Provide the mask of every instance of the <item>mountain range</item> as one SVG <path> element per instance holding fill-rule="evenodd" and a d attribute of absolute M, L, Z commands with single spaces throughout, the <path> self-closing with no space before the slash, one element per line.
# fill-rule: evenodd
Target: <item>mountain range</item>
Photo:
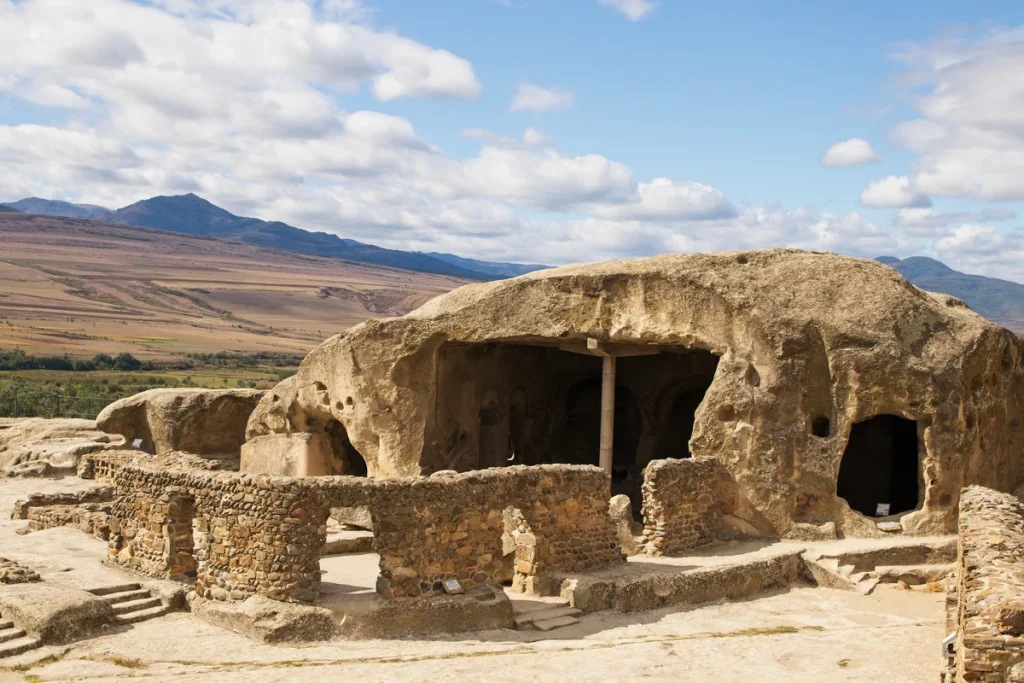
<path fill-rule="evenodd" d="M 493 262 L 466 258 L 446 253 L 405 251 L 388 249 L 322 232 L 310 232 L 278 221 L 271 222 L 235 215 L 194 194 L 175 196 L 158 196 L 115 210 L 92 205 L 34 198 L 28 198 L 0 206 L 30 214 L 90 220 L 118 225 L 150 228 L 312 255 L 473 280 L 489 280 L 513 277 L 547 267 L 542 265 Z M 1024 332 L 1024 285 L 1010 281 L 959 272 L 934 259 L 923 257 L 899 258 L 881 255 L 877 260 L 898 270 L 906 279 L 923 289 L 952 295 L 964 300 L 973 310 L 993 321 L 1019 332 Z"/>
<path fill-rule="evenodd" d="M 109 210 L 98 206 L 35 198 L 28 198 L 6 205 L 19 211 L 40 215 L 92 220 L 112 224 L 151 228 L 267 247 L 317 256 L 336 258 L 432 274 L 479 280 L 500 279 L 544 268 L 540 265 L 527 265 L 466 259 L 450 254 L 392 250 L 322 232 L 311 232 L 277 221 L 271 222 L 235 215 L 192 193 L 186 195 L 153 197 L 116 210 Z"/>
<path fill-rule="evenodd" d="M 897 269 L 908 281 L 923 289 L 951 295 L 963 300 L 974 311 L 992 321 L 1019 332 L 1024 332 L 1024 285 L 1010 281 L 959 272 L 934 259 L 919 256 L 902 259 L 883 255 L 875 260 Z"/>

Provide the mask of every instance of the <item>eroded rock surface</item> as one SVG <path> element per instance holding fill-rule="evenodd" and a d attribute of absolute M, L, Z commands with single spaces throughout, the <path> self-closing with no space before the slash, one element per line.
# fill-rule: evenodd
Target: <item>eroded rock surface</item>
<path fill-rule="evenodd" d="M 117 401 L 103 410 L 98 417 L 96 424 L 104 432 L 123 435 L 129 444 L 138 439 L 142 440 L 142 449 L 158 455 L 179 451 L 211 458 L 240 458 L 241 445 L 245 442 L 246 422 L 265 392 L 253 390 L 166 389 L 154 389 Z"/>
<path fill-rule="evenodd" d="M 1024 476 L 1024 345 L 1018 337 L 974 314 L 957 298 L 921 291 L 884 264 L 828 254 L 773 249 L 756 252 L 679 255 L 561 267 L 509 280 L 464 286 L 401 318 L 369 321 L 323 343 L 306 358 L 297 374 L 268 393 L 248 423 L 250 439 L 269 434 L 329 433 L 346 459 L 363 461 L 371 476 L 390 477 L 518 464 L 596 462 L 601 359 L 584 355 L 588 339 L 620 350 L 616 396 L 616 449 L 612 493 L 626 493 L 637 503 L 642 469 L 653 459 L 702 455 L 716 457 L 736 483 L 736 520 L 786 535 L 809 537 L 878 533 L 872 518 L 894 513 L 905 533 L 953 532 L 960 487 L 973 483 L 1010 491 Z M 842 462 L 855 469 L 854 455 L 869 457 L 878 444 L 910 454 L 899 475 L 905 485 L 891 511 L 881 505 L 888 497 L 870 490 L 883 468 L 864 467 L 847 477 L 846 500 L 836 495 Z"/>
<path fill-rule="evenodd" d="M 57 470 L 74 470 L 81 455 L 102 450 L 110 446 L 112 441 L 121 442 L 97 428 L 93 420 L 76 419 L 16 418 L 12 419 L 0 419 L 0 472 L 10 476 L 25 475 L 45 475 Z"/>

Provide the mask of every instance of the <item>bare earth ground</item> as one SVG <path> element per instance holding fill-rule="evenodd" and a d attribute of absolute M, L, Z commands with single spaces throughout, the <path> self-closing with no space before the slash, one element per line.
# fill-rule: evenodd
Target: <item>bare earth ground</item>
<path fill-rule="evenodd" d="M 300 647 L 263 645 L 207 623 L 187 613 L 176 613 L 61 648 L 50 648 L 60 659 L 20 671 L 0 671 L 0 681 L 197 681 L 213 683 L 282 683 L 288 681 L 589 681 L 656 680 L 779 683 L 838 681 L 903 683 L 935 681 L 941 664 L 938 645 L 944 635 L 941 592 L 901 591 L 882 586 L 872 595 L 816 588 L 797 588 L 735 603 L 718 603 L 691 609 L 665 609 L 639 614 L 600 613 L 584 616 L 580 624 L 549 634 L 500 630 L 438 639 L 337 641 Z M 1 553 L 32 565 L 48 580 L 83 586 L 124 580 L 129 575 L 98 565 L 106 544 L 72 529 L 54 529 L 24 536 L 13 533 L 25 523 L 0 518 Z M 76 490 L 88 484 L 74 477 L 61 480 L 0 480 L 0 510 L 8 511 L 15 500 L 33 491 Z"/>
<path fill-rule="evenodd" d="M 127 351 L 140 358 L 161 359 L 189 352 L 246 351 L 304 353 L 329 336 L 366 319 L 406 313 L 431 298 L 465 283 L 457 279 L 293 253 L 173 233 L 125 226 L 110 226 L 69 219 L 3 213 L 0 217 L 0 350 L 20 347 L 30 354 L 87 356 Z"/>

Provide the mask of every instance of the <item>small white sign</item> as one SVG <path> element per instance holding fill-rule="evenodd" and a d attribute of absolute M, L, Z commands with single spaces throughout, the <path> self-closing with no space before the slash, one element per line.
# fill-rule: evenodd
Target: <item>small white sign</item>
<path fill-rule="evenodd" d="M 139 438 L 134 440 L 133 439 L 132 446 L 135 449 L 141 449 L 143 444 L 143 439 Z"/>
<path fill-rule="evenodd" d="M 890 509 L 891 505 L 887 503 L 878 503 L 876 510 L 876 517 L 882 517 L 890 515 Z"/>
<path fill-rule="evenodd" d="M 448 579 L 441 582 L 446 593 L 450 595 L 460 594 L 464 593 L 464 590 L 457 579 Z"/>

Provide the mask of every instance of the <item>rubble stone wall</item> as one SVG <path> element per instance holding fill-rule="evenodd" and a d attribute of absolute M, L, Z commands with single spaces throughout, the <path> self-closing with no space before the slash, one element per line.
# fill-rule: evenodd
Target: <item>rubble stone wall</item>
<path fill-rule="evenodd" d="M 443 592 L 442 580 L 457 577 L 465 588 L 480 583 L 498 584 L 502 581 L 503 513 L 510 508 L 519 510 L 532 536 L 532 551 L 516 552 L 524 590 L 535 588 L 533 580 L 548 573 L 580 571 L 623 560 L 608 513 L 609 477 L 598 468 L 561 465 L 494 469 L 457 475 L 398 480 L 341 477 L 289 478 L 168 468 L 133 461 L 113 472 L 117 494 L 111 509 L 109 556 L 111 561 L 144 574 L 165 578 L 194 577 L 198 596 L 235 602 L 256 594 L 283 601 L 315 602 L 320 592 L 319 558 L 326 536 L 326 521 L 333 507 L 369 507 L 381 567 L 377 590 L 386 597 L 408 597 Z M 526 534 L 520 534 L 517 542 L 525 546 Z"/>
<path fill-rule="evenodd" d="M 79 459 L 77 467 L 77 474 L 80 478 L 101 481 L 113 481 L 115 471 L 121 466 L 129 462 L 139 455 L 139 451 L 123 450 L 99 452 L 82 455 Z"/>
<path fill-rule="evenodd" d="M 42 508 L 54 506 L 75 506 L 88 503 L 103 503 L 112 501 L 114 497 L 114 488 L 110 486 L 99 486 L 82 491 L 57 493 L 31 493 L 28 498 L 16 502 L 12 510 L 11 519 L 30 519 L 29 511 L 35 508 Z"/>
<path fill-rule="evenodd" d="M 956 657 L 957 681 L 975 681 L 1009 683 L 1024 681 L 1024 574 L 1021 570 L 1024 553 L 1024 504 L 1014 496 L 979 487 L 969 487 L 962 492 L 960 502 L 957 583 L 957 642 Z"/>
<path fill-rule="evenodd" d="M 109 523 L 111 502 L 101 503 L 84 503 L 77 505 L 57 505 L 33 508 L 28 511 L 28 531 L 39 531 L 51 528 L 66 526 L 73 526 L 88 534 L 104 540 L 109 540 Z"/>
<path fill-rule="evenodd" d="M 502 515 L 509 507 L 520 512 L 523 522 L 516 543 L 516 585 L 524 591 L 543 592 L 541 584 L 545 576 L 558 572 L 575 572 L 609 565 L 624 560 L 608 512 L 610 479 L 601 469 L 589 466 L 545 465 L 498 468 L 412 480 L 382 481 L 373 492 L 370 506 L 377 550 L 382 557 L 378 592 L 391 598 L 443 592 L 442 580 L 456 577 L 465 588 L 478 584 L 500 584 L 503 577 L 503 535 L 507 530 Z"/>
<path fill-rule="evenodd" d="M 695 457 L 691 459 L 669 459 L 652 461 L 644 471 L 643 494 L 644 534 L 647 539 L 646 553 L 653 555 L 672 555 L 714 541 L 721 507 L 719 492 L 721 478 L 725 471 L 716 459 L 709 457 Z"/>

